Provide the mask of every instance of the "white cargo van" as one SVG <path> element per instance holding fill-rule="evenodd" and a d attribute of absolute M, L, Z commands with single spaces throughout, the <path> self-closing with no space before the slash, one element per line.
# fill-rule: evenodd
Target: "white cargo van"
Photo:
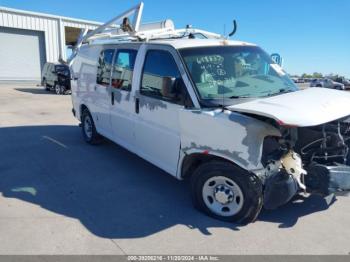
<path fill-rule="evenodd" d="M 222 220 L 246 223 L 254 221 L 262 208 L 276 208 L 286 203 L 298 192 L 321 193 L 325 195 L 341 190 L 350 189 L 349 180 L 348 154 L 350 133 L 350 94 L 339 91 L 319 88 L 299 90 L 280 66 L 274 63 L 270 57 L 256 45 L 238 41 L 231 41 L 213 33 L 190 28 L 176 30 L 171 21 L 140 26 L 142 3 L 81 38 L 75 57 L 71 64 L 73 113 L 81 122 L 83 137 L 90 144 L 97 144 L 102 137 L 106 137 L 138 155 L 179 179 L 190 179 L 194 206 L 209 215 Z M 133 24 L 128 17 L 133 14 Z"/>

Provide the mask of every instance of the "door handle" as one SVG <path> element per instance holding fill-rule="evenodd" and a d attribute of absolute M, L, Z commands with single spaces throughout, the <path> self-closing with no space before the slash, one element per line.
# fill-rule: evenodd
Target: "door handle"
<path fill-rule="evenodd" d="M 139 114 L 139 110 L 140 104 L 139 98 L 136 98 L 135 103 L 135 110 L 136 114 Z"/>
<path fill-rule="evenodd" d="M 111 95 L 111 104 L 114 105 L 114 93 L 112 90 Z"/>

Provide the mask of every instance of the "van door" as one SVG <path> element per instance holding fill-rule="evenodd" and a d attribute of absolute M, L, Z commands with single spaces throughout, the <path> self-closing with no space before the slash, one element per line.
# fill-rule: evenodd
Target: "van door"
<path fill-rule="evenodd" d="M 112 132 L 110 118 L 110 95 L 111 73 L 113 59 L 115 51 L 114 49 L 106 49 L 101 51 L 98 59 L 97 68 L 96 84 L 94 90 L 94 95 L 95 115 L 96 115 L 95 124 L 98 132 L 103 135 L 109 138 L 112 138 Z"/>
<path fill-rule="evenodd" d="M 110 108 L 111 120 L 111 124 L 113 131 L 113 139 L 114 141 L 132 151 L 135 144 L 134 133 L 134 128 L 135 124 L 134 117 L 135 113 L 134 106 L 134 98 L 131 93 L 132 89 L 132 84 L 133 72 L 138 49 L 134 49 L 118 49 L 114 58 L 113 68 L 111 80 L 111 103 Z"/>
<path fill-rule="evenodd" d="M 175 61 L 176 53 L 172 48 L 165 46 L 154 46 L 154 49 L 149 46 L 144 59 L 143 68 L 140 78 L 140 89 L 136 96 L 135 107 L 137 123 L 135 128 L 136 142 L 139 155 L 171 174 L 176 175 L 179 157 L 180 145 L 180 134 L 179 111 L 184 109 L 185 99 L 187 97 L 187 91 L 178 67 L 180 63 Z"/>

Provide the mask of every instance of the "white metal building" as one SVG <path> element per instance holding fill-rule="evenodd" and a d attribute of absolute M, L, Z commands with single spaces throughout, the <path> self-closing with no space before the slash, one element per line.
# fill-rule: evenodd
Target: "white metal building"
<path fill-rule="evenodd" d="M 0 7 L 0 81 L 5 80 L 40 80 L 42 68 L 45 62 L 58 62 L 60 59 L 67 60 L 66 46 L 75 44 L 79 36 L 82 29 L 93 30 L 101 24 L 97 22 L 83 20 L 25 11 L 3 7 Z"/>

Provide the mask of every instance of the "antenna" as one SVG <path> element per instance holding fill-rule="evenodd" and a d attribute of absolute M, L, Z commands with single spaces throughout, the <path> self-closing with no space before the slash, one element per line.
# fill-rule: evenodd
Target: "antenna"
<path fill-rule="evenodd" d="M 229 37 L 232 37 L 237 31 L 237 24 L 236 20 L 233 20 L 233 24 L 234 28 L 233 26 L 233 30 L 229 35 Z"/>

